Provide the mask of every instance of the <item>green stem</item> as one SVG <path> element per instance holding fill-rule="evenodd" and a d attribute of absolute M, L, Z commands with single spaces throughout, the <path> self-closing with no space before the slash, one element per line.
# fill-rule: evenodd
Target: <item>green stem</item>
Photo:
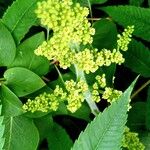
<path fill-rule="evenodd" d="M 61 80 L 64 85 L 65 85 L 65 83 L 61 74 L 57 66 L 55 65 L 54 65 L 58 73 Z"/>
<path fill-rule="evenodd" d="M 49 39 L 49 31 L 50 31 L 48 27 L 47 30 L 46 41 L 50 40 Z"/>
<path fill-rule="evenodd" d="M 90 15 L 92 19 L 93 17 L 91 6 L 90 0 L 88 0 L 88 6 L 90 11 Z M 93 20 L 91 20 L 91 21 L 93 25 Z"/>
<path fill-rule="evenodd" d="M 0 78 L 0 81 L 5 81 L 5 78 Z"/>
<path fill-rule="evenodd" d="M 95 116 L 100 112 L 96 104 L 92 99 L 92 95 L 90 91 L 91 90 L 89 90 L 85 92 L 84 95 L 85 99 L 89 106 L 91 110 L 91 111 Z M 81 79 L 82 80 L 83 80 L 87 83 L 84 72 L 81 70 L 75 65 L 74 65 L 76 72 L 77 81 Z"/>

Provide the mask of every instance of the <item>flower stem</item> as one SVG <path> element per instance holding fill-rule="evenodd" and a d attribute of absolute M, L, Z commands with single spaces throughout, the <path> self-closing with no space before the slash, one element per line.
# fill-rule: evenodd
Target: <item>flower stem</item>
<path fill-rule="evenodd" d="M 57 66 L 55 65 L 54 65 L 56 69 L 61 80 L 64 85 L 65 85 L 65 83 L 61 74 Z"/>
<path fill-rule="evenodd" d="M 101 113 L 100 112 L 96 104 L 92 99 L 92 95 L 89 89 L 84 93 L 84 95 L 85 99 L 88 104 L 90 108 L 92 113 L 96 116 L 99 114 L 97 113 Z M 75 65 L 74 65 L 76 72 L 77 81 L 80 79 L 85 81 L 87 83 L 84 72 L 81 70 Z"/>

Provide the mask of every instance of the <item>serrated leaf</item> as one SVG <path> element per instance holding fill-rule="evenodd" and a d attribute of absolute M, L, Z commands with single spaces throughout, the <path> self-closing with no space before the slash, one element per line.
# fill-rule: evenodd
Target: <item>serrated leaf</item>
<path fill-rule="evenodd" d="M 3 120 L 4 118 L 1 113 L 2 109 L 2 105 L 0 105 L 0 150 L 3 150 L 4 145 L 5 141 L 4 136 L 3 138 L 5 126 L 3 124 Z"/>
<path fill-rule="evenodd" d="M 45 40 L 44 33 L 42 32 L 33 36 L 25 41 L 19 45 L 17 49 L 17 53 L 15 58 L 13 62 L 9 67 L 24 67 L 36 73 L 36 74 L 43 75 L 47 73 L 49 69 L 49 61 L 44 57 L 35 55 L 34 52 L 35 49 Z"/>
<path fill-rule="evenodd" d="M 72 142 L 66 131 L 60 126 L 58 124 L 54 123 L 53 126 L 52 125 L 49 131 L 49 134 L 47 136 L 47 140 L 49 149 L 52 150 L 70 150 L 71 146 L 72 146 Z"/>
<path fill-rule="evenodd" d="M 94 36 L 93 37 L 93 44 L 92 44 L 94 47 L 99 49 L 100 50 L 104 48 L 108 49 L 112 49 L 116 44 L 117 36 L 117 29 L 115 24 L 111 21 L 107 19 L 103 19 L 99 21 L 96 21 L 93 26 L 94 27 L 96 31 Z"/>
<path fill-rule="evenodd" d="M 122 95 L 118 100 L 118 101 L 113 103 L 111 106 L 104 110 L 104 112 L 98 115 L 87 127 L 84 132 L 81 133 L 78 139 L 75 143 L 72 149 L 73 150 L 118 150 L 120 149 L 122 140 L 123 132 L 127 118 L 127 112 L 128 106 L 130 99 L 130 95 L 131 93 L 136 80 L 130 85 L 130 86 Z"/>
<path fill-rule="evenodd" d="M 146 110 L 146 127 L 150 132 L 150 88 L 149 86 L 148 91 L 147 97 Z"/>
<path fill-rule="evenodd" d="M 146 47 L 140 42 L 138 42 L 134 40 L 129 44 L 129 50 L 124 53 L 125 61 L 124 65 L 129 68 L 133 71 L 145 77 L 150 77 L 150 50 Z"/>
<path fill-rule="evenodd" d="M 23 114 L 22 104 L 20 100 L 18 98 L 9 88 L 4 85 L 1 85 L 0 90 L 0 96 L 2 103 L 3 107 L 2 111 L 4 115 L 5 113 L 5 116 L 15 116 Z"/>
<path fill-rule="evenodd" d="M 4 74 L 4 78 L 6 79 L 5 83 L 16 95 L 20 97 L 23 96 L 30 94 L 40 89 L 45 86 L 45 84 L 41 78 L 37 75 L 31 71 L 25 68 L 17 67 L 13 68 L 11 68 L 7 70 L 6 71 Z"/>
<path fill-rule="evenodd" d="M 135 27 L 135 31 L 132 33 L 136 36 L 148 41 L 150 41 L 150 20 L 147 18 L 150 18 L 150 9 L 146 8 L 142 8 L 133 6 L 109 6 L 101 9 L 105 11 L 105 12 L 109 14 L 110 17 L 119 24 L 125 27 L 129 26 L 130 25 L 134 25 Z"/>
<path fill-rule="evenodd" d="M 144 1 L 145 0 L 129 0 L 130 5 L 139 6 L 141 6 Z"/>
<path fill-rule="evenodd" d="M 18 116 L 14 117 L 4 117 L 5 131 L 4 135 L 6 139 L 4 149 L 7 150 L 33 150 L 37 149 L 39 138 L 39 137 L 37 129 L 33 123 L 32 119 L 27 118 L 22 116 Z"/>
<path fill-rule="evenodd" d="M 3 22 L 8 28 L 12 34 L 17 44 L 20 42 L 20 41 L 28 31 L 31 26 L 35 24 L 36 20 L 37 20 L 36 15 L 34 12 L 34 11 L 36 7 L 36 3 L 40 0 L 16 0 L 7 10 L 3 16 L 2 20 Z"/>
<path fill-rule="evenodd" d="M 15 57 L 16 49 L 15 43 L 12 36 L 6 27 L 3 25 L 1 21 L 0 22 L 0 36 L 1 34 L 0 39 L 0 66 L 6 66 L 11 64 Z"/>

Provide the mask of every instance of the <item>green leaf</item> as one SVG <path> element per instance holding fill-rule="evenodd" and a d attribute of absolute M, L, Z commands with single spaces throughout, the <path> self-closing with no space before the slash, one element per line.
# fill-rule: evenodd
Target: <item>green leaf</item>
<path fill-rule="evenodd" d="M 144 145 L 145 146 L 145 150 L 150 150 L 150 132 L 146 131 L 142 131 L 139 135 L 141 141 Z"/>
<path fill-rule="evenodd" d="M 0 40 L 0 66 L 6 66 L 10 64 L 11 64 L 15 57 L 16 49 L 15 43 L 10 33 L 6 27 L 1 23 L 1 20 L 0 23 L 0 35 L 1 33 Z"/>
<path fill-rule="evenodd" d="M 112 87 L 113 83 L 113 79 L 115 75 L 116 68 L 116 64 L 111 64 L 110 66 L 106 67 L 104 67 L 102 68 L 103 72 L 106 76 L 106 80 L 107 86 Z"/>
<path fill-rule="evenodd" d="M 111 106 L 104 110 L 104 112 L 98 115 L 87 127 L 84 132 L 81 133 L 78 139 L 75 143 L 72 149 L 73 150 L 97 150 L 95 149 L 104 150 L 118 150 L 120 149 L 122 140 L 123 132 L 127 118 L 127 112 L 128 106 L 130 99 L 130 95 L 131 93 L 136 80 L 131 84 L 131 85 L 122 95 L 118 100 L 118 101 L 113 103 Z"/>
<path fill-rule="evenodd" d="M 145 0 L 129 0 L 130 5 L 139 6 L 141 6 L 144 1 Z"/>
<path fill-rule="evenodd" d="M 23 114 L 22 105 L 21 101 L 20 101 L 16 95 L 7 87 L 5 85 L 1 85 L 0 90 L 0 96 L 2 103 L 3 107 L 2 111 L 4 115 L 5 113 L 5 116 L 15 116 Z"/>
<path fill-rule="evenodd" d="M 45 84 L 41 78 L 37 75 L 31 71 L 25 68 L 18 67 L 14 67 L 16 68 L 13 68 L 6 70 L 5 74 L 4 72 L 4 77 L 6 80 L 5 84 L 18 96 L 20 97 L 23 96 L 30 94 L 36 91 L 45 86 Z"/>
<path fill-rule="evenodd" d="M 102 4 L 108 1 L 109 0 L 90 0 L 91 4 Z"/>
<path fill-rule="evenodd" d="M 39 138 L 39 136 L 38 131 L 33 122 L 33 120 L 22 116 L 17 116 L 15 117 L 4 117 L 5 131 L 4 135 L 6 139 L 4 149 L 7 150 L 33 150 L 37 149 Z"/>
<path fill-rule="evenodd" d="M 150 132 L 150 86 L 148 89 L 148 93 L 146 107 L 146 127 Z"/>
<path fill-rule="evenodd" d="M 20 42 L 20 41 L 28 31 L 31 26 L 34 25 L 37 19 L 36 14 L 34 12 L 36 5 L 39 0 L 16 0 L 7 10 L 4 15 L 2 19 L 3 23 L 6 25 L 12 34 L 17 44 Z"/>
<path fill-rule="evenodd" d="M 70 150 L 71 146 L 72 146 L 72 142 L 66 131 L 60 126 L 58 124 L 54 123 L 52 127 L 50 128 L 48 136 L 47 135 L 48 146 L 50 150 Z"/>
<path fill-rule="evenodd" d="M 36 125 L 38 128 L 40 135 L 41 140 L 46 139 L 48 143 L 49 150 L 70 150 L 71 146 L 73 145 L 72 141 L 65 130 L 59 125 L 54 122 L 53 121 L 51 115 L 46 115 L 46 116 L 36 119 L 35 120 Z"/>
<path fill-rule="evenodd" d="M 108 49 L 112 49 L 116 44 L 117 36 L 117 29 L 115 24 L 111 21 L 107 19 L 103 19 L 99 21 L 96 21 L 93 26 L 94 27 L 96 31 L 94 36 L 93 37 L 93 45 L 94 47 L 99 49 L 100 50 L 104 48 Z"/>
<path fill-rule="evenodd" d="M 132 109 L 129 111 L 128 116 L 128 120 L 127 125 L 130 129 L 134 131 L 135 130 L 139 130 L 139 129 L 144 127 L 145 125 L 146 109 L 146 103 L 144 102 L 137 102 L 132 105 Z"/>
<path fill-rule="evenodd" d="M 138 42 L 134 40 L 129 44 L 129 50 L 124 53 L 125 61 L 124 65 L 127 67 L 128 67 L 133 71 L 139 74 L 140 74 L 145 77 L 150 77 L 150 50 L 146 47 L 140 42 Z"/>
<path fill-rule="evenodd" d="M 145 40 L 150 41 L 150 20 L 147 18 L 150 18 L 150 9 L 146 8 L 142 8 L 133 6 L 109 6 L 101 9 L 103 10 L 111 16 L 113 20 L 117 22 L 119 24 L 125 27 L 127 27 L 129 25 L 134 25 L 135 27 L 135 32 L 134 30 L 133 34 Z"/>
<path fill-rule="evenodd" d="M 13 62 L 9 67 L 24 67 L 36 73 L 36 74 L 43 75 L 47 73 L 49 69 L 49 61 L 44 57 L 35 55 L 34 52 L 35 49 L 45 40 L 44 33 L 42 32 L 33 36 L 25 41 L 20 45 L 19 45 L 17 49 L 17 53 L 14 61 Z"/>
<path fill-rule="evenodd" d="M 1 115 L 2 107 L 2 105 L 0 105 L 0 150 L 3 150 L 4 145 L 5 141 L 4 136 L 3 138 L 5 126 L 3 124 L 4 117 Z"/>

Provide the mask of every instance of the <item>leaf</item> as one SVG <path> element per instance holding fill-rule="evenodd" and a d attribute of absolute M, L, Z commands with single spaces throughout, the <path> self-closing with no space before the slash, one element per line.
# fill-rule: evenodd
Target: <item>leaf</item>
<path fill-rule="evenodd" d="M 129 0 L 130 5 L 139 6 L 141 6 L 144 1 L 145 0 Z"/>
<path fill-rule="evenodd" d="M 125 61 L 124 65 L 129 68 L 133 71 L 139 74 L 140 74 L 145 77 L 150 77 L 150 50 L 146 47 L 140 42 L 138 42 L 134 40 L 129 44 L 129 50 L 124 53 Z"/>
<path fill-rule="evenodd" d="M 145 150 L 150 150 L 150 132 L 146 131 L 142 131 L 139 135 L 141 141 L 144 145 L 145 146 Z"/>
<path fill-rule="evenodd" d="M 36 14 L 34 12 L 36 5 L 39 0 L 16 0 L 7 10 L 3 16 L 2 20 L 3 22 L 8 28 L 12 34 L 17 44 L 21 43 L 20 42 L 20 41 L 28 31 L 31 26 L 34 25 L 37 19 Z"/>
<path fill-rule="evenodd" d="M 108 49 L 112 49 L 116 44 L 117 38 L 117 29 L 115 24 L 111 21 L 107 19 L 103 19 L 99 21 L 96 21 L 93 26 L 94 27 L 96 31 L 94 36 L 93 37 L 93 45 L 94 47 L 99 49 L 100 50 L 104 48 Z"/>
<path fill-rule="evenodd" d="M 3 107 L 2 111 L 4 115 L 5 113 L 5 116 L 15 116 L 23 114 L 22 105 L 21 101 L 20 101 L 16 95 L 7 87 L 5 85 L 1 85 L 0 90 L 0 96 L 2 103 Z"/>
<path fill-rule="evenodd" d="M 49 61 L 44 57 L 35 55 L 34 52 L 35 49 L 43 42 L 45 38 L 44 37 L 44 33 L 42 32 L 33 36 L 25 41 L 20 45 L 19 45 L 17 49 L 17 53 L 15 59 L 11 65 L 8 67 L 24 67 L 28 69 L 29 69 L 37 74 L 42 75 L 46 74 L 48 72 L 49 68 Z"/>
<path fill-rule="evenodd" d="M 66 131 L 60 126 L 58 124 L 54 123 L 52 127 L 50 128 L 48 136 L 47 135 L 48 146 L 50 150 L 70 150 L 71 146 L 72 146 L 72 142 Z"/>
<path fill-rule="evenodd" d="M 148 93 L 146 107 L 146 127 L 150 132 L 150 86 L 148 89 Z"/>
<path fill-rule="evenodd" d="M 81 133 L 78 139 L 75 143 L 72 149 L 73 150 L 98 150 L 119 150 L 121 146 L 122 136 L 123 136 L 123 132 L 127 118 L 127 111 L 128 107 L 127 106 L 129 103 L 130 99 L 130 95 L 136 80 L 131 84 L 131 85 L 122 95 L 118 100 L 118 101 L 113 103 L 111 106 L 104 110 L 104 112 L 99 114 L 87 127 L 84 132 Z"/>
<path fill-rule="evenodd" d="M 108 1 L 109 0 L 90 0 L 91 4 L 102 4 Z"/>
<path fill-rule="evenodd" d="M 37 149 L 39 138 L 38 130 L 37 129 L 33 123 L 33 120 L 22 116 L 17 116 L 15 117 L 4 117 L 5 131 L 4 135 L 6 139 L 4 149 L 7 150 L 33 150 Z"/>
<path fill-rule="evenodd" d="M 0 35 L 1 33 L 0 40 L 0 66 L 6 66 L 10 64 L 11 64 L 15 57 L 16 49 L 15 43 L 10 33 L 7 29 L 2 23 L 0 20 Z"/>
<path fill-rule="evenodd" d="M 73 143 L 72 142 L 72 141 L 65 130 L 59 125 L 57 123 L 53 122 L 52 117 L 51 115 L 46 115 L 46 116 L 36 119 L 35 120 L 36 125 L 38 128 L 40 134 L 41 140 L 46 139 L 48 143 L 49 150 L 70 150 L 71 147 Z"/>
<path fill-rule="evenodd" d="M 136 36 L 148 41 L 150 41 L 150 20 L 147 18 L 150 18 L 150 9 L 146 8 L 142 8 L 133 6 L 109 6 L 101 9 L 103 10 L 111 16 L 113 20 L 117 22 L 119 24 L 125 27 L 129 26 L 130 25 L 134 25 L 135 27 L 135 31 L 132 33 Z"/>
<path fill-rule="evenodd" d="M 27 69 L 19 67 L 14 67 L 16 68 L 11 68 L 5 71 L 7 72 L 4 73 L 4 77 L 6 80 L 5 84 L 18 96 L 21 97 L 32 93 L 36 91 L 45 86 L 45 84 L 41 78 L 37 75 L 31 71 Z"/>
<path fill-rule="evenodd" d="M 113 85 L 113 80 L 115 79 L 113 79 L 115 75 L 116 68 L 116 64 L 111 64 L 110 66 L 106 67 L 104 67 L 102 68 L 103 72 L 106 76 L 106 80 L 107 86 L 112 87 Z"/>
<path fill-rule="evenodd" d="M 128 119 L 127 126 L 132 130 L 138 130 L 144 127 L 145 125 L 146 109 L 146 103 L 144 102 L 137 102 L 132 105 L 132 109 L 129 111 L 128 115 Z"/>
<path fill-rule="evenodd" d="M 4 145 L 5 141 L 5 140 L 4 136 L 3 138 L 5 126 L 3 124 L 4 117 L 1 115 L 2 107 L 2 105 L 0 105 L 0 150 L 3 150 Z"/>

